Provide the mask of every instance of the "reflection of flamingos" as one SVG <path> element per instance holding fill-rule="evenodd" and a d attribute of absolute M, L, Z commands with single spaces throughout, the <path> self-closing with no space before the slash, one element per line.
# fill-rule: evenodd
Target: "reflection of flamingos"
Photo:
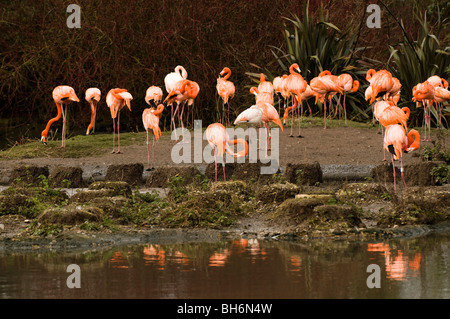
<path fill-rule="evenodd" d="M 229 122 L 229 105 L 228 103 L 229 99 L 234 97 L 235 91 L 235 87 L 233 83 L 227 79 L 231 76 L 231 72 L 230 68 L 226 67 L 220 72 L 220 75 L 218 79 L 217 78 L 217 83 L 216 88 L 220 97 L 222 98 L 223 102 L 222 122 L 224 123 L 225 121 L 225 106 L 227 109 L 228 117 L 228 121 L 226 122 Z"/>
<path fill-rule="evenodd" d="M 329 71 L 324 71 L 319 76 L 314 78 L 310 81 L 310 85 L 311 89 L 318 93 L 320 97 L 318 99 L 323 102 L 324 108 L 324 129 L 326 129 L 326 100 L 331 98 L 331 96 L 337 93 L 343 94 L 343 90 L 336 82 L 336 77 L 326 73 L 327 72 L 329 73 Z M 317 104 L 317 97 L 316 102 Z M 330 110 L 331 112 L 331 107 Z"/>
<path fill-rule="evenodd" d="M 344 97 L 343 104 L 345 120 L 345 125 L 347 125 L 346 108 L 346 94 L 347 92 L 352 93 L 356 92 L 358 90 L 359 86 L 359 81 L 353 79 L 349 74 L 345 73 L 338 76 L 338 83 L 343 90 L 344 92 Z M 339 121 L 340 119 L 340 95 L 338 104 L 339 110 Z"/>
<path fill-rule="evenodd" d="M 164 104 L 159 104 L 156 110 L 153 108 L 148 108 L 143 111 L 142 118 L 143 124 L 146 131 L 147 138 L 146 142 L 147 146 L 148 160 L 148 170 L 151 170 L 150 163 L 149 140 L 148 132 L 150 128 L 153 132 L 152 156 L 152 161 L 154 161 L 154 157 L 155 137 L 158 142 L 161 132 L 159 126 L 159 122 L 163 112 L 164 108 Z"/>
<path fill-rule="evenodd" d="M 57 107 L 57 112 L 58 110 L 57 116 L 49 120 L 47 124 L 45 129 L 41 132 L 41 140 L 45 145 L 47 142 L 47 137 L 49 129 L 52 123 L 59 120 L 62 114 L 63 118 L 62 139 L 62 143 L 61 147 L 65 148 L 66 123 L 67 105 L 73 101 L 75 102 L 79 102 L 79 100 L 75 93 L 74 89 L 69 86 L 57 86 L 53 91 L 52 95 L 54 100 Z M 65 111 L 64 109 L 64 105 L 66 105 Z"/>
<path fill-rule="evenodd" d="M 218 123 L 213 123 L 207 127 L 205 134 L 208 142 L 210 146 L 214 149 L 215 169 L 215 180 L 217 183 L 217 155 L 223 159 L 225 152 L 235 157 L 245 157 L 248 152 L 248 145 L 246 141 L 242 139 L 230 140 L 225 128 L 222 124 Z M 244 150 L 238 153 L 234 153 L 228 144 L 236 144 L 240 143 L 244 146 Z M 224 177 L 224 181 L 226 180 L 225 173 L 225 164 L 223 161 L 222 164 Z M 216 147 L 218 152 L 216 153 Z"/>
<path fill-rule="evenodd" d="M 404 172 L 402 158 L 403 152 L 412 152 L 420 147 L 420 136 L 418 132 L 413 129 L 409 131 L 407 136 L 404 129 L 400 124 L 394 124 L 386 127 L 385 135 L 384 140 L 384 145 L 385 149 L 389 151 L 392 155 L 392 160 L 394 183 L 394 191 L 396 191 L 396 182 L 395 165 L 394 160 L 400 159 L 401 166 L 400 170 L 403 183 L 406 189 L 406 183 L 404 177 Z"/>
<path fill-rule="evenodd" d="M 115 88 L 117 89 L 111 89 L 108 93 L 106 97 L 106 102 L 109 108 L 110 108 L 111 116 L 113 120 L 113 148 L 112 153 L 115 153 L 114 147 L 115 139 L 115 133 L 116 129 L 115 120 L 117 116 L 117 125 L 118 143 L 117 154 L 120 154 L 120 112 L 125 105 L 126 105 L 131 112 L 131 101 L 133 98 L 131 94 L 125 89 Z"/>
<path fill-rule="evenodd" d="M 97 88 L 90 88 L 86 90 L 85 96 L 86 102 L 87 100 L 90 104 L 91 108 L 91 121 L 87 129 L 86 134 L 87 135 L 91 134 L 90 133 L 94 134 L 95 130 L 95 123 L 96 119 L 97 105 L 100 100 L 101 95 L 101 91 Z"/>

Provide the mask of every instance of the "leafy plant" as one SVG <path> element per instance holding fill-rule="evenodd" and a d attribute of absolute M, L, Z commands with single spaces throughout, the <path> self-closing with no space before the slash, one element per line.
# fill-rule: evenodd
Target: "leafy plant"
<path fill-rule="evenodd" d="M 420 124 L 421 115 L 423 114 L 423 108 L 417 109 L 412 101 L 412 90 L 414 86 L 427 80 L 430 76 L 437 75 L 443 78 L 448 78 L 450 75 L 450 47 L 443 47 L 439 39 L 443 30 L 443 26 L 448 22 L 448 17 L 443 19 L 438 14 L 437 21 L 437 25 L 432 32 L 426 13 L 416 13 L 415 16 L 419 30 L 417 38 L 414 42 L 404 34 L 404 40 L 397 45 L 389 46 L 390 56 L 387 65 L 388 70 L 399 79 L 402 85 L 401 94 L 400 107 L 406 106 L 410 107 L 411 111 L 410 119 L 416 126 Z M 430 111 L 435 121 L 439 118 L 434 105 Z M 443 117 L 443 124 L 448 126 L 447 118 Z M 403 21 L 400 22 L 403 28 Z"/>
<path fill-rule="evenodd" d="M 271 81 L 276 76 L 271 68 L 287 73 L 291 64 L 297 63 L 301 70 L 303 78 L 308 82 L 324 70 L 329 70 L 332 74 L 337 75 L 344 73 L 349 73 L 355 80 L 357 78 L 361 84 L 365 73 L 362 69 L 356 53 L 362 49 L 356 47 L 358 34 L 350 30 L 344 31 L 340 30 L 336 25 L 328 21 L 328 14 L 321 8 L 317 16 L 309 13 L 309 1 L 303 6 L 303 16 L 301 20 L 297 15 L 290 17 L 284 17 L 283 29 L 282 32 L 284 39 L 285 47 L 280 47 L 270 46 L 274 60 L 265 68 L 264 72 Z M 346 97 L 346 105 L 349 106 L 365 119 L 369 118 L 366 111 L 370 108 L 360 107 L 367 104 L 364 98 L 363 90 L 359 89 L 355 94 L 351 94 Z M 246 73 L 257 82 L 261 74 L 252 73 Z"/>

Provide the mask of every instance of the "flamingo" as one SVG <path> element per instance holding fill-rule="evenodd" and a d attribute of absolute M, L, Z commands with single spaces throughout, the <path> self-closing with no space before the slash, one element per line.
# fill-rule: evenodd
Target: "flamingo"
<path fill-rule="evenodd" d="M 182 108 L 181 112 L 179 116 L 182 128 L 184 129 L 182 116 L 184 110 L 184 106 L 187 101 L 188 106 L 192 105 L 200 90 L 198 83 L 190 80 L 185 79 L 178 82 L 175 87 L 168 95 L 164 101 L 164 103 L 171 104 L 169 103 L 177 102 L 177 107 L 173 115 L 174 117 L 178 111 L 179 106 L 182 102 Z M 174 127 L 175 129 L 175 122 Z"/>
<path fill-rule="evenodd" d="M 392 160 L 394 183 L 394 191 L 396 191 L 396 181 L 395 166 L 394 161 L 399 159 L 401 166 L 400 170 L 403 183 L 406 189 L 406 184 L 404 176 L 403 162 L 402 160 L 403 152 L 408 153 L 418 149 L 420 146 L 420 136 L 419 132 L 413 129 L 406 135 L 404 128 L 399 124 L 395 124 L 387 126 L 384 139 L 384 148 L 390 152 L 392 156 Z"/>
<path fill-rule="evenodd" d="M 161 118 L 164 108 L 164 104 L 159 104 L 155 111 L 154 107 L 144 109 L 142 116 L 143 125 L 146 131 L 147 141 L 146 139 L 148 160 L 147 162 L 148 166 L 147 170 L 151 170 L 154 169 L 150 167 L 150 162 L 149 139 L 149 130 L 150 128 L 153 132 L 152 157 L 152 161 L 154 161 L 154 157 L 155 137 L 157 142 L 161 135 L 161 131 L 159 127 L 159 122 Z"/>
<path fill-rule="evenodd" d="M 431 105 L 435 99 L 435 90 L 433 86 L 427 81 L 420 83 L 413 88 L 413 101 L 417 102 L 421 100 L 424 107 L 424 118 L 425 134 L 424 141 L 429 141 L 431 137 Z M 427 127 L 428 129 L 428 139 L 427 136 Z"/>
<path fill-rule="evenodd" d="M 301 112 L 299 111 L 300 115 L 298 116 L 299 124 L 299 133 L 298 137 L 301 137 L 300 133 L 301 129 L 301 120 L 303 112 L 302 104 L 301 100 L 301 96 L 307 88 L 307 82 L 303 78 L 301 74 L 300 75 L 301 71 L 297 63 L 293 63 L 289 69 L 289 74 L 285 80 L 285 88 L 289 93 L 293 95 L 294 101 L 293 110 L 296 109 L 297 105 L 301 107 Z M 294 111 L 292 113 L 292 123 L 290 136 L 293 136 L 292 132 L 294 124 Z"/>
<path fill-rule="evenodd" d="M 439 118 L 439 127 L 441 126 L 442 110 L 443 103 L 450 100 L 450 91 L 445 88 L 441 87 L 436 87 L 435 90 L 435 101 L 438 106 Z"/>
<path fill-rule="evenodd" d="M 126 105 L 131 112 L 131 101 L 133 97 L 126 89 L 116 88 L 115 89 L 111 89 L 108 93 L 106 97 L 106 102 L 109 108 L 110 108 L 111 116 L 113 120 L 113 148 L 112 153 L 120 154 L 120 112 L 125 105 Z M 117 116 L 117 126 L 118 142 L 117 153 L 114 149 L 116 125 L 115 122 Z"/>
<path fill-rule="evenodd" d="M 95 130 L 95 123 L 96 119 L 97 105 L 100 100 L 101 95 L 101 91 L 97 88 L 88 88 L 85 93 L 85 99 L 90 103 L 91 109 L 91 121 L 87 129 L 86 134 L 87 135 L 91 134 L 90 133 L 94 134 Z"/>
<path fill-rule="evenodd" d="M 221 72 L 220 71 L 219 77 L 217 80 L 216 88 L 219 95 L 222 98 L 223 102 L 223 116 L 222 121 L 225 122 L 225 117 L 224 113 L 225 111 L 225 107 L 227 107 L 228 111 L 228 123 L 229 121 L 229 105 L 228 103 L 229 99 L 234 97 L 235 91 L 235 84 L 227 79 L 231 76 L 231 69 L 228 67 L 224 67 Z"/>
<path fill-rule="evenodd" d="M 236 118 L 233 124 L 238 125 L 242 123 L 247 125 L 247 127 L 261 125 L 262 121 L 263 112 L 261 108 L 256 107 L 256 105 L 254 105 L 250 107 L 241 112 Z"/>
<path fill-rule="evenodd" d="M 164 79 L 165 87 L 166 91 L 170 94 L 175 88 L 178 82 L 182 80 L 187 79 L 188 75 L 187 71 L 186 70 L 183 66 L 179 65 L 178 64 L 175 68 L 174 72 L 172 72 L 166 75 Z M 174 112 L 173 107 L 174 107 L 172 104 L 171 109 L 171 130 L 173 124 L 173 129 L 175 130 Z"/>
<path fill-rule="evenodd" d="M 353 79 L 350 74 L 344 73 L 340 75 L 339 75 L 337 79 L 339 85 L 342 89 L 344 93 L 344 97 L 343 104 L 345 120 L 345 125 L 347 125 L 346 108 L 346 93 L 356 93 L 359 88 L 359 81 Z M 339 101 L 338 105 L 340 105 L 340 98 L 339 96 Z M 340 115 L 339 117 L 340 120 Z M 340 110 L 339 113 L 340 114 Z"/>
<path fill-rule="evenodd" d="M 366 80 L 369 81 L 370 85 L 372 88 L 372 93 L 370 97 L 370 105 L 374 102 L 377 97 L 383 96 L 389 92 L 393 88 L 394 82 L 392 75 L 389 71 L 385 70 L 376 71 L 373 69 L 369 69 L 366 74 Z"/>
<path fill-rule="evenodd" d="M 58 121 L 63 115 L 62 139 L 62 143 L 61 147 L 65 148 L 66 123 L 67 105 L 73 102 L 80 102 L 76 94 L 74 89 L 70 86 L 62 85 L 63 86 L 58 86 L 53 90 L 52 95 L 53 99 L 55 102 L 58 111 L 57 116 L 49 120 L 47 124 L 45 129 L 41 133 L 41 140 L 45 146 L 47 143 L 47 138 L 48 132 L 52 123 Z M 64 110 L 64 105 L 66 107 Z"/>
<path fill-rule="evenodd" d="M 152 107 L 156 108 L 158 104 L 160 104 L 161 101 L 163 96 L 163 92 L 161 88 L 157 86 L 150 86 L 147 90 L 146 92 L 145 101 L 148 104 Z"/>
<path fill-rule="evenodd" d="M 217 183 L 217 156 L 221 157 L 223 159 L 225 152 L 235 157 L 245 157 L 248 152 L 248 146 L 247 142 L 243 139 L 230 140 L 225 128 L 221 123 L 213 123 L 208 126 L 205 132 L 207 140 L 210 146 L 214 149 L 215 169 L 215 180 Z M 229 144 L 241 144 L 244 146 L 244 150 L 237 153 L 234 153 Z M 223 161 L 222 164 L 224 177 L 224 181 L 226 180 L 225 171 L 225 164 Z M 217 149 L 217 155 L 216 153 L 216 147 Z"/>
<path fill-rule="evenodd" d="M 281 115 L 281 109 L 280 111 L 281 105 L 281 101 L 282 99 L 285 104 L 285 100 L 286 101 L 283 90 L 284 86 L 284 79 L 288 77 L 287 76 L 286 74 L 284 75 L 275 77 L 273 80 L 273 88 L 275 93 L 279 98 L 278 104 L 279 104 L 278 110 L 280 115 Z"/>
<path fill-rule="evenodd" d="M 310 81 L 310 85 L 311 89 L 318 93 L 316 100 L 316 104 L 319 99 L 324 105 L 324 129 L 326 129 L 326 101 L 327 99 L 331 100 L 331 98 L 335 93 L 343 94 L 342 88 L 338 85 L 336 76 L 331 75 L 329 71 L 324 71 L 319 74 L 319 76 L 314 78 Z"/>

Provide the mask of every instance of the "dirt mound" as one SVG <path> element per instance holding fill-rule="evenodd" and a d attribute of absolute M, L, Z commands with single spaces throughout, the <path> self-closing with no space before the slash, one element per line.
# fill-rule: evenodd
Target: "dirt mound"
<path fill-rule="evenodd" d="M 317 184 L 323 182 L 323 176 L 321 166 L 317 161 L 313 163 L 302 163 L 296 164 L 288 163 L 285 170 L 284 175 L 287 181 L 294 184 L 301 185 L 306 185 L 313 186 Z"/>
<path fill-rule="evenodd" d="M 405 167 L 405 179 L 408 186 L 432 186 L 437 184 L 436 180 L 433 178 L 432 169 L 441 165 L 446 165 L 446 162 L 432 161 L 427 161 L 413 164 L 410 164 Z"/>
<path fill-rule="evenodd" d="M 14 168 L 11 174 L 9 184 L 13 185 L 22 184 L 39 184 L 41 181 L 40 176 L 44 176 L 44 177 L 48 178 L 49 174 L 49 170 L 48 166 L 31 166 L 25 165 L 27 166 L 22 166 Z"/>
<path fill-rule="evenodd" d="M 54 168 L 49 177 L 51 187 L 66 187 L 78 188 L 83 187 L 83 176 L 82 178 L 83 170 L 79 167 L 64 167 L 60 166 Z"/>
<path fill-rule="evenodd" d="M 110 165 L 107 170 L 105 178 L 106 181 L 121 181 L 126 182 L 132 186 L 138 186 L 142 184 L 142 176 L 144 168 L 143 163 L 136 163 L 132 164 L 128 164 Z"/>
<path fill-rule="evenodd" d="M 93 207 L 68 206 L 64 207 L 51 208 L 46 210 L 37 218 L 40 223 L 52 224 L 73 225 L 85 222 L 86 221 L 97 222 L 101 220 L 103 214 L 103 210 Z"/>

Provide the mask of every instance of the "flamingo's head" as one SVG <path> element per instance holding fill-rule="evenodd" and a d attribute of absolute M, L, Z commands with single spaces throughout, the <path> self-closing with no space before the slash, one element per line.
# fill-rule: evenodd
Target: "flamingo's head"
<path fill-rule="evenodd" d="M 131 111 L 131 100 L 133 99 L 132 95 L 128 92 L 122 92 L 118 94 L 125 100 L 126 104 L 130 111 Z"/>

